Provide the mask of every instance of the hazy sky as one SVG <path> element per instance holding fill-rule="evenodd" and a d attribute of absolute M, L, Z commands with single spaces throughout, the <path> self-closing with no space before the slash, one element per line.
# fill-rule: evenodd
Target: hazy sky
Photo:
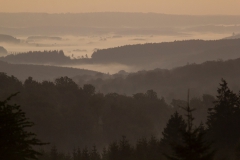
<path fill-rule="evenodd" d="M 0 12 L 38 12 L 59 13 L 63 13 L 72 12 L 76 13 L 83 12 L 107 12 L 111 11 L 116 12 L 153 12 L 171 14 L 217 14 L 240 15 L 240 0 L 0 0 Z"/>

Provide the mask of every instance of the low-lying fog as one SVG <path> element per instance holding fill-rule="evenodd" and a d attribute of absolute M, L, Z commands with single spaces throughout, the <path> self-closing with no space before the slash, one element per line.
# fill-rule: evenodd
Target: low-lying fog
<path fill-rule="evenodd" d="M 126 36 L 110 34 L 106 35 L 88 36 L 59 36 L 62 40 L 56 39 L 51 40 L 47 39 L 29 39 L 28 37 L 33 35 L 21 37 L 15 37 L 21 40 L 20 44 L 0 44 L 2 46 L 8 51 L 8 54 L 18 53 L 30 51 L 58 50 L 63 50 L 66 55 L 72 58 L 90 57 L 95 50 L 116 47 L 125 45 L 138 44 L 151 43 L 168 42 L 178 40 L 186 40 L 195 39 L 212 40 L 221 39 L 227 37 L 231 35 L 231 33 L 227 34 L 223 34 L 207 33 L 203 34 L 197 33 L 185 33 L 173 36 L 159 35 L 146 35 Z M 123 70 L 131 72 L 143 69 L 124 65 L 113 64 L 107 65 L 92 65 L 88 64 L 86 65 L 76 65 L 70 67 L 78 68 L 82 68 L 91 70 L 98 71 L 105 73 L 110 73 L 110 74 L 118 72 L 119 70 Z M 166 68 L 170 68 L 163 64 L 161 67 Z"/>

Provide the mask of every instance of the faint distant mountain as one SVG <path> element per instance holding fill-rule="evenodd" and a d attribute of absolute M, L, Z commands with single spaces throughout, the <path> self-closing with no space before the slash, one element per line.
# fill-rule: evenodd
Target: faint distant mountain
<path fill-rule="evenodd" d="M 240 39 L 240 34 L 234 34 L 233 32 L 233 35 L 228 37 L 223 38 L 225 39 Z"/>
<path fill-rule="evenodd" d="M 19 43 L 20 41 L 20 40 L 15 38 L 12 36 L 8 35 L 0 34 L 0 44 L 1 42 L 6 43 Z"/>
<path fill-rule="evenodd" d="M 6 55 L 8 53 L 6 49 L 4 47 L 0 46 L 0 57 L 2 55 Z"/>
<path fill-rule="evenodd" d="M 200 28 L 192 28 L 193 30 L 216 31 L 235 32 L 234 28 L 230 25 L 236 24 L 235 28 L 239 30 L 240 16 L 228 15 L 205 15 L 201 16 L 195 15 L 173 15 L 154 13 L 129 13 L 108 12 L 100 13 L 74 13 L 58 14 L 36 13 L 0 13 L 0 33 L 8 34 L 21 35 L 81 35 L 115 33 L 119 35 L 140 34 L 163 34 L 167 35 L 171 34 L 180 34 L 182 31 L 182 27 L 191 30 L 191 27 L 196 27 L 200 26 Z"/>
<path fill-rule="evenodd" d="M 61 37 L 57 37 L 45 36 L 30 36 L 26 39 L 29 40 L 55 40 L 59 41 L 63 39 Z"/>
<path fill-rule="evenodd" d="M 182 30 L 184 32 L 188 32 L 192 33 L 190 32 L 206 33 L 217 33 L 224 34 L 222 33 L 228 34 L 232 32 L 239 32 L 240 28 L 240 25 L 233 25 L 234 23 L 230 25 L 222 25 L 227 23 L 225 23 L 221 24 L 209 24 L 194 26 L 187 27 Z"/>
<path fill-rule="evenodd" d="M 53 80 L 56 78 L 63 76 L 73 77 L 76 76 L 89 76 L 93 77 L 96 75 L 105 75 L 102 73 L 98 72 L 84 69 L 80 69 L 65 67 L 48 66 L 40 65 L 36 65 L 16 64 L 11 64 L 6 62 L 0 61 L 0 72 L 4 72 L 8 74 L 8 75 L 12 75 L 16 77 L 21 80 L 24 80 L 30 76 L 39 81 L 46 80 Z"/>

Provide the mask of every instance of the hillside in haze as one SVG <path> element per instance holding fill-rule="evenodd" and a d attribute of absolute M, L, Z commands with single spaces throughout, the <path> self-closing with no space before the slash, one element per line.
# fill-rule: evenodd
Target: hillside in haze
<path fill-rule="evenodd" d="M 228 37 L 223 38 L 225 39 L 240 39 L 240 34 L 239 33 L 237 34 L 233 33 L 233 35 Z"/>
<path fill-rule="evenodd" d="M 5 55 L 8 53 L 6 49 L 4 47 L 0 46 L 0 56 Z"/>
<path fill-rule="evenodd" d="M 30 76 L 39 81 L 46 80 L 53 80 L 58 77 L 63 76 L 68 76 L 74 80 L 79 86 L 83 86 L 85 84 L 91 84 L 95 86 L 97 91 L 100 91 L 105 94 L 114 92 L 122 94 L 131 95 L 140 92 L 144 92 L 149 89 L 153 89 L 157 92 L 159 96 L 163 96 L 169 102 L 173 98 L 184 99 L 186 90 L 190 88 L 192 97 L 199 96 L 206 93 L 215 94 L 215 89 L 221 78 L 225 78 L 235 90 L 240 89 L 238 82 L 240 78 L 238 71 L 240 70 L 240 58 L 237 59 L 229 60 L 225 61 L 221 60 L 213 61 L 209 61 L 199 64 L 193 63 L 180 67 L 176 67 L 172 69 L 162 69 L 146 70 L 135 72 L 126 72 L 122 70 L 116 74 L 109 75 L 88 70 L 72 68 L 47 66 L 24 64 L 12 64 L 4 62 L 0 63 L 1 72 L 5 72 L 9 75 L 13 75 L 22 80 L 23 80 Z M 205 87 L 201 87 L 203 83 Z"/>
<path fill-rule="evenodd" d="M 92 61 L 100 63 L 118 63 L 130 65 L 142 65 L 146 68 L 149 66 L 169 68 L 170 67 L 175 67 L 189 63 L 201 63 L 208 60 L 216 60 L 221 59 L 225 60 L 240 57 L 240 38 L 235 40 L 212 40 L 208 41 L 200 40 L 192 40 L 169 42 L 155 43 L 151 44 L 135 45 L 130 45 L 108 49 L 98 50 L 92 54 Z"/>
<path fill-rule="evenodd" d="M 0 43 L 19 43 L 20 41 L 20 40 L 15 38 L 15 37 L 8 35 L 0 34 Z"/>
<path fill-rule="evenodd" d="M 211 40 L 207 41 L 201 40 L 191 40 L 168 42 L 156 43 L 152 43 L 132 45 L 128 45 L 119 47 L 104 49 L 99 49 L 93 52 L 91 58 L 86 57 L 78 58 L 66 56 L 63 51 L 33 51 L 16 54 L 11 54 L 0 58 L 3 61 L 14 63 L 39 64 L 76 65 L 80 65 L 85 64 L 94 65 L 99 64 L 103 65 L 114 64 L 121 64 L 129 67 L 131 71 L 135 71 L 145 69 L 164 68 L 168 68 L 168 69 L 184 65 L 191 63 L 202 63 L 206 61 L 213 60 L 225 60 L 239 58 L 240 56 L 240 39 L 232 39 L 226 40 Z M 120 71 L 124 68 L 119 68 Z"/>
<path fill-rule="evenodd" d="M 18 63 L 35 64 L 71 64 L 72 61 L 71 61 L 70 57 L 65 56 L 63 52 L 64 51 L 59 51 L 53 50 L 55 51 L 42 51 L 44 52 L 38 51 L 30 51 L 25 53 L 13 54 L 8 55 L 0 58 L 1 60 L 13 63 Z"/>
<path fill-rule="evenodd" d="M 141 71 L 134 73 L 123 74 L 124 72 L 113 75 L 110 79 L 106 79 L 104 80 L 100 78 L 84 81 L 82 77 L 78 76 L 73 78 L 74 81 L 81 86 L 84 84 L 91 84 L 95 86 L 98 91 L 105 93 L 114 92 L 122 94 L 132 95 L 139 92 L 143 92 L 148 89 L 153 89 L 157 92 L 159 96 L 163 96 L 169 102 L 172 98 L 179 99 L 183 99 L 187 96 L 185 94 L 188 88 L 190 89 L 192 97 L 198 97 L 203 94 L 215 94 L 217 86 L 219 81 L 223 78 L 228 81 L 233 89 L 237 91 L 240 90 L 240 84 L 239 86 L 240 77 L 239 73 L 240 67 L 240 58 L 232 60 L 224 61 L 211 61 L 205 62 L 201 64 L 191 64 L 169 70 L 165 69 L 158 69 L 147 71 Z"/>
<path fill-rule="evenodd" d="M 39 65 L 15 64 L 11 64 L 6 62 L 0 61 L 0 72 L 3 72 L 8 74 L 9 75 L 13 75 L 19 79 L 20 80 L 24 80 L 30 76 L 37 80 L 37 81 L 50 80 L 52 81 L 56 78 L 60 77 L 64 75 L 65 76 L 73 77 L 74 76 L 81 75 L 84 77 L 99 75 L 103 77 L 104 77 L 104 74 L 97 72 L 89 70 L 83 69 L 70 68 L 66 67 L 47 66 Z"/>
<path fill-rule="evenodd" d="M 57 37 L 45 36 L 30 36 L 26 39 L 29 41 L 33 41 L 44 40 L 58 40 L 59 41 L 63 39 L 61 37 Z"/>

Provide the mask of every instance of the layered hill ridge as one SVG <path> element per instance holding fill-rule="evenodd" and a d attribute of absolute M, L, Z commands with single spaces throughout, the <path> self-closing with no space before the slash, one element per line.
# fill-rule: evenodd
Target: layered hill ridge
<path fill-rule="evenodd" d="M 13 63 L 40 64 L 59 64 L 57 65 L 66 64 L 108 64 L 115 63 L 122 64 L 130 66 L 135 66 L 139 70 L 143 69 L 166 68 L 170 69 L 171 68 L 181 66 L 190 63 L 202 63 L 206 61 L 213 60 L 225 60 L 239 58 L 240 56 L 240 39 L 225 39 L 223 40 L 211 40 L 207 41 L 201 40 L 190 40 L 169 42 L 128 45 L 119 47 L 104 49 L 100 49 L 95 51 L 90 58 L 71 59 L 71 58 L 66 56 L 62 51 L 46 51 L 42 52 L 38 51 L 22 53 L 21 54 L 9 55 L 5 57 L 1 58 L 1 60 Z"/>
<path fill-rule="evenodd" d="M 56 78 L 63 76 L 66 76 L 71 77 L 79 75 L 84 76 L 90 76 L 94 77 L 96 75 L 105 75 L 102 73 L 84 69 L 79 69 L 66 67 L 62 67 L 43 65 L 20 64 L 11 64 L 6 62 L 0 61 L 0 72 L 3 72 L 8 74 L 9 75 L 13 75 L 19 79 L 20 80 L 24 80 L 28 78 L 29 77 L 33 77 L 37 80 L 39 81 L 48 80 L 52 81 Z"/>
<path fill-rule="evenodd" d="M 238 91 L 240 88 L 239 82 L 240 80 L 240 58 L 237 59 L 224 61 L 220 60 L 216 61 L 209 61 L 199 64 L 194 63 L 168 70 L 169 69 L 156 69 L 147 71 L 145 70 L 133 73 L 123 74 L 117 74 L 113 75 L 111 79 L 104 80 L 99 78 L 85 81 L 83 81 L 81 75 L 73 78 L 81 87 L 84 84 L 93 84 L 100 91 L 104 93 L 115 92 L 117 93 L 131 95 L 137 93 L 142 92 L 146 90 L 151 89 L 155 90 L 159 95 L 164 97 L 168 100 L 174 99 L 186 99 L 186 94 L 188 89 L 190 89 L 191 97 L 198 97 L 203 94 L 216 94 L 216 90 L 219 81 L 223 78 L 228 81 L 230 85 L 234 90 Z"/>

